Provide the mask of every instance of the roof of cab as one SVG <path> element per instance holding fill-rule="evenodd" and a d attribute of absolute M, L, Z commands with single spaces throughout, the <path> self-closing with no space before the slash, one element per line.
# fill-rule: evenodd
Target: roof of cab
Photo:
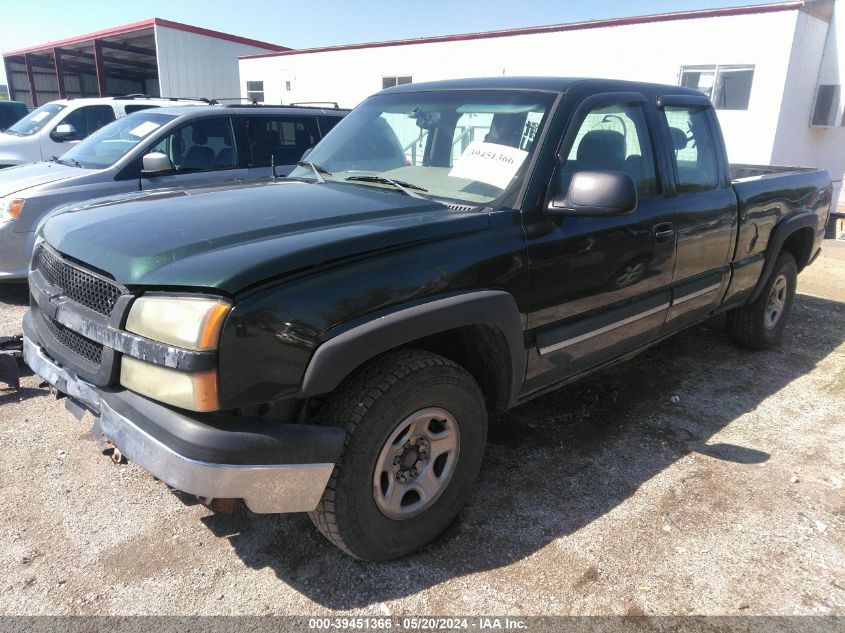
<path fill-rule="evenodd" d="M 563 93 L 575 84 L 591 87 L 598 91 L 635 91 L 653 95 L 693 95 L 701 97 L 703 93 L 697 90 L 680 86 L 598 78 L 578 77 L 498 76 L 482 78 L 456 79 L 429 82 L 404 84 L 383 90 L 377 94 L 388 94 L 436 90 L 456 90 L 463 89 L 486 90 L 539 90 Z"/>

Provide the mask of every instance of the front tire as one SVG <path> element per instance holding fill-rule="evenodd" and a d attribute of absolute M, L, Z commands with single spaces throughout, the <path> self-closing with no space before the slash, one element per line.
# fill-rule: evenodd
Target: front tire
<path fill-rule="evenodd" d="M 797 284 L 797 266 L 794 256 L 785 250 L 779 254 L 774 268 L 761 293 L 753 303 L 727 312 L 727 322 L 729 337 L 739 346 L 755 350 L 767 350 L 780 342 L 793 305 Z"/>
<path fill-rule="evenodd" d="M 347 432 L 346 443 L 318 507 L 308 515 L 323 535 L 348 554 L 367 561 L 384 561 L 403 556 L 427 544 L 449 525 L 466 501 L 480 469 L 486 440 L 487 424 L 485 401 L 476 381 L 464 368 L 441 356 L 421 350 L 402 350 L 382 356 L 356 372 L 329 400 L 321 412 L 321 423 L 342 426 Z"/>

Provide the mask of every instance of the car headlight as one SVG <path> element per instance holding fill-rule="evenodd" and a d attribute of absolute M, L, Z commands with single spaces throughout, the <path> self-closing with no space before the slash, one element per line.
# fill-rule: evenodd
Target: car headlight
<path fill-rule="evenodd" d="M 156 341 L 196 351 L 212 351 L 217 349 L 222 325 L 232 306 L 229 302 L 219 298 L 159 296 L 140 297 L 133 304 L 126 323 L 126 330 Z M 218 410 L 217 369 L 189 372 L 170 368 L 134 358 L 124 354 L 121 361 L 120 384 L 126 388 L 164 403 L 193 411 L 204 412 Z"/>
<path fill-rule="evenodd" d="M 7 222 L 18 218 L 25 204 L 25 199 L 17 198 L 2 198 L 0 201 L 0 222 Z"/>
<path fill-rule="evenodd" d="M 217 298 L 197 297 L 143 296 L 133 303 L 125 326 L 126 330 L 157 341 L 197 351 L 209 351 L 217 348 L 219 335 L 223 322 L 231 307 L 230 302 Z"/>

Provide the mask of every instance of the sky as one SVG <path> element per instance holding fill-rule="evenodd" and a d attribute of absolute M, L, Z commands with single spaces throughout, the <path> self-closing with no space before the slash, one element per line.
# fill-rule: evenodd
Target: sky
<path fill-rule="evenodd" d="M 295 48 L 299 48 L 461 33 L 718 7 L 763 4 L 765 0 L 489 0 L 471 2 L 458 0 L 427 0 L 412 3 L 399 0 L 300 0 L 293 2 L 278 0 L 140 0 L 0 0 L 0 53 L 154 17 L 176 21 Z M 6 84 L 4 70 L 0 65 L 0 84 Z"/>

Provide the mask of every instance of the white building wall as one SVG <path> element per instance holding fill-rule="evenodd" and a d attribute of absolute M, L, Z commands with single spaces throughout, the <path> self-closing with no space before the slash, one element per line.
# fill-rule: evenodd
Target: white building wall
<path fill-rule="evenodd" d="M 476 76 L 515 75 L 589 76 L 678 84 L 680 68 L 685 65 L 754 64 L 755 71 L 748 111 L 718 111 L 732 162 L 768 163 L 771 159 L 779 110 L 798 15 L 797 11 L 691 19 L 495 38 L 308 53 L 240 60 L 240 95 L 246 95 L 246 81 L 264 80 L 265 103 L 304 101 L 336 101 L 349 108 L 381 89 L 383 76 L 411 74 L 414 82 Z M 291 91 L 285 91 L 285 81 L 291 81 Z"/>
<path fill-rule="evenodd" d="M 238 76 L 238 56 L 265 53 L 266 49 L 217 38 L 156 25 L 155 32 L 160 90 L 160 95 L 164 97 L 191 97 L 228 98 L 240 96 Z"/>
<path fill-rule="evenodd" d="M 834 201 L 841 198 L 843 175 L 845 171 L 845 127 L 810 127 L 810 122 L 822 60 L 829 37 L 836 46 L 829 47 L 826 72 L 824 78 L 825 83 L 842 83 L 841 71 L 837 73 L 833 68 L 838 60 L 843 62 L 843 57 L 836 48 L 845 49 L 845 24 L 834 15 L 829 36 L 828 23 L 824 20 L 802 12 L 796 25 L 795 40 L 783 93 L 779 124 L 775 136 L 772 157 L 774 163 L 828 168 L 834 184 Z"/>

